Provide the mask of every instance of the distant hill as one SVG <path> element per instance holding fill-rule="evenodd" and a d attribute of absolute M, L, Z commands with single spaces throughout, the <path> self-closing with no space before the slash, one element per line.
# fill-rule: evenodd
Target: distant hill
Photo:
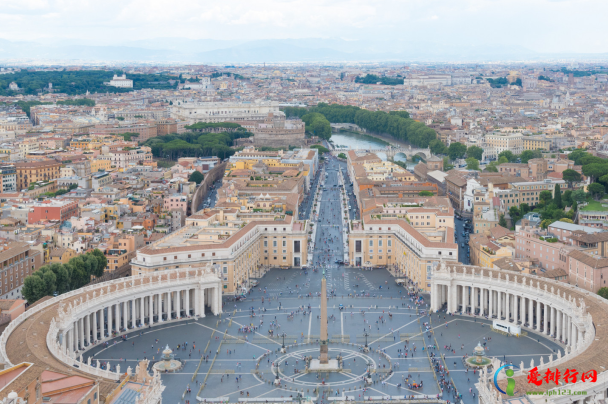
<path fill-rule="evenodd" d="M 407 62 L 477 62 L 492 61 L 553 60 L 561 58 L 596 59 L 608 58 L 608 54 L 546 54 L 535 52 L 517 45 L 459 45 L 401 40 L 381 41 L 368 40 L 350 41 L 339 39 L 306 38 L 300 39 L 234 40 L 196 40 L 184 38 L 155 38 L 150 40 L 128 41 L 120 46 L 104 46 L 83 44 L 73 40 L 43 44 L 32 42 L 16 42 L 0 39 L 0 61 L 30 60 L 72 62 L 80 61 L 182 63 L 253 63 L 302 62 L 352 62 L 359 61 L 380 62 L 384 61 Z"/>

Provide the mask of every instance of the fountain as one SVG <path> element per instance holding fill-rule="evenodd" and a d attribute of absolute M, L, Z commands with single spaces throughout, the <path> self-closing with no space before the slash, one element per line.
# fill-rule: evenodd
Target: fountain
<path fill-rule="evenodd" d="M 473 352 L 473 356 L 467 357 L 465 360 L 465 362 L 468 367 L 481 368 L 486 367 L 491 364 L 491 360 L 486 357 L 484 347 L 478 341 L 478 345 L 474 348 Z"/>
<path fill-rule="evenodd" d="M 162 356 L 160 361 L 154 364 L 153 368 L 160 372 L 174 372 L 181 369 L 183 367 L 183 363 L 175 358 L 174 360 L 174 355 L 172 350 L 167 346 L 162 352 Z"/>

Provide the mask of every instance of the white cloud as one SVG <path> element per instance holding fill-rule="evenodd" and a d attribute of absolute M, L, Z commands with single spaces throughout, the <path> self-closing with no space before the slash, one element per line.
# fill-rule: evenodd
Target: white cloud
<path fill-rule="evenodd" d="M 52 35 L 58 38 L 88 41 L 96 44 L 163 37 L 236 39 L 335 37 L 357 39 L 431 41 L 473 44 L 509 44 L 522 46 L 541 51 L 608 52 L 608 42 L 606 38 L 604 16 L 608 14 L 608 2 L 603 0 L 327 0 L 225 0 L 213 2 L 206 0 L 1 0 L 0 13 L 0 38 L 15 40 L 37 40 Z"/>

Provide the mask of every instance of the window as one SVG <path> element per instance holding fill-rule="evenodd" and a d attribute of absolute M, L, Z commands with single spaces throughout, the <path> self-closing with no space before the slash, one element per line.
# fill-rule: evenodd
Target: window
<path fill-rule="evenodd" d="M 355 243 L 355 252 L 360 253 L 361 253 L 362 245 L 361 240 L 356 240 Z"/>
<path fill-rule="evenodd" d="M 266 239 L 264 242 L 264 247 L 265 247 L 269 246 L 266 244 L 268 244 Z"/>
<path fill-rule="evenodd" d="M 214 252 L 213 251 L 212 256 L 215 256 L 217 254 Z"/>
<path fill-rule="evenodd" d="M 167 259 L 167 257 L 163 257 L 163 260 L 166 261 Z"/>
<path fill-rule="evenodd" d="M 283 240 L 283 245 L 281 246 L 286 247 L 286 240 Z"/>
<path fill-rule="evenodd" d="M 372 247 L 373 247 L 373 240 L 369 240 L 369 246 Z"/>
<path fill-rule="evenodd" d="M 204 257 L 205 257 L 205 253 L 202 253 L 201 256 Z"/>

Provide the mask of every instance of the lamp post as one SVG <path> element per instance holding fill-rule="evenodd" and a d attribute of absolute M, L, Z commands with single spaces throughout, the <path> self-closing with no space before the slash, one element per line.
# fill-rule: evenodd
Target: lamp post
<path fill-rule="evenodd" d="M 370 334 L 365 331 L 363 334 L 365 338 L 365 341 L 364 352 L 368 352 L 369 350 L 367 339 L 369 335 Z"/>
<path fill-rule="evenodd" d="M 281 333 L 283 334 L 278 335 L 282 337 L 282 343 L 281 352 L 284 353 L 286 352 L 285 341 L 286 333 Z"/>

